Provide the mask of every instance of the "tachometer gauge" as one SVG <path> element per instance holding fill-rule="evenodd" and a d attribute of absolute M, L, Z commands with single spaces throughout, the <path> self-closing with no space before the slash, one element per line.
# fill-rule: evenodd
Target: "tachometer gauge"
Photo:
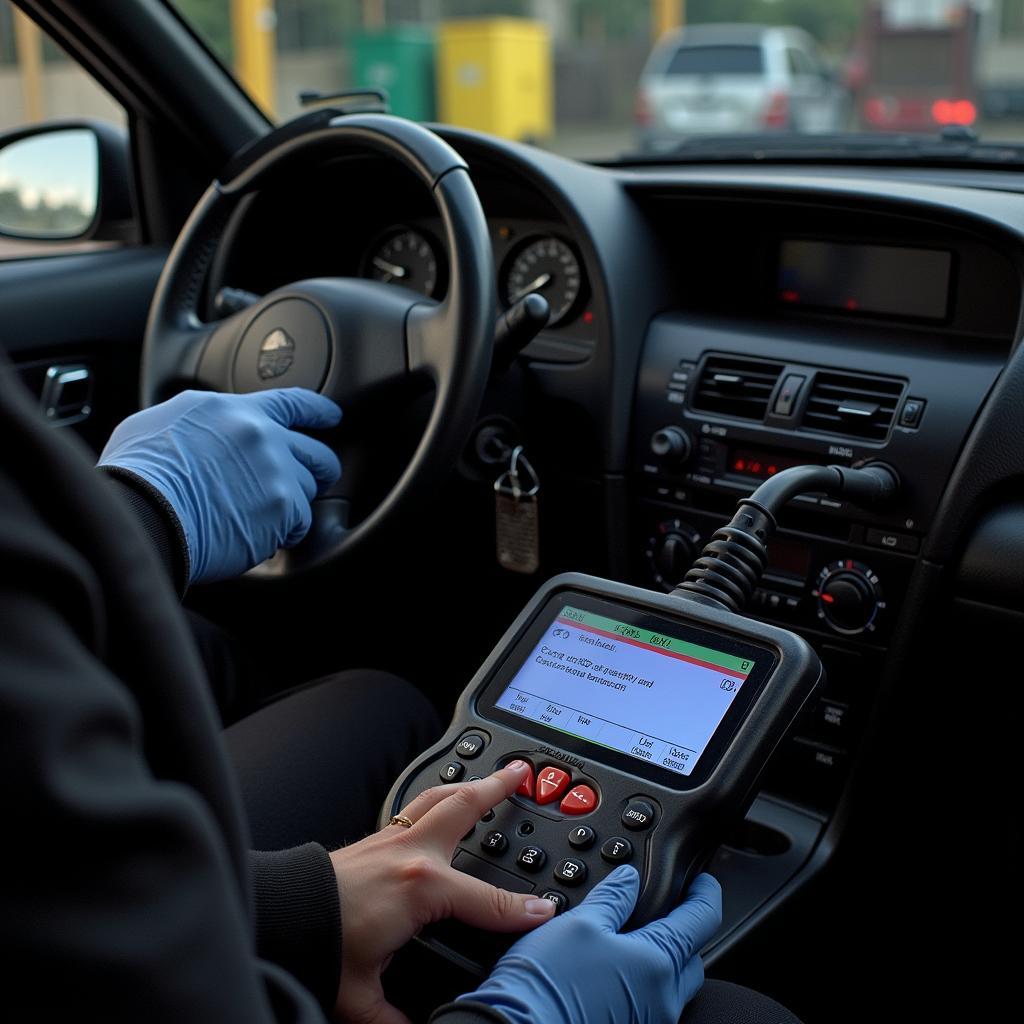
<path fill-rule="evenodd" d="M 398 284 L 419 292 L 430 297 L 434 297 L 438 282 L 438 256 L 432 243 L 423 233 L 410 229 L 401 229 L 387 236 L 367 253 L 364 270 L 365 276 L 384 282 Z"/>
<path fill-rule="evenodd" d="M 582 272 L 578 259 L 568 244 L 554 237 L 544 237 L 530 242 L 513 257 L 506 273 L 503 291 L 506 304 L 511 305 L 530 293 L 538 293 L 548 300 L 551 308 L 550 325 L 554 326 L 566 319 L 574 309 L 580 296 L 582 287 Z"/>

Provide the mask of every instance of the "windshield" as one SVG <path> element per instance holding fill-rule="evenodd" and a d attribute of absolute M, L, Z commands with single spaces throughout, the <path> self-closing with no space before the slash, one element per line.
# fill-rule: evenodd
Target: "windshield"
<path fill-rule="evenodd" d="M 421 121 L 454 124 L 547 148 L 575 158 L 611 159 L 632 154 L 685 159 L 688 153 L 709 153 L 721 138 L 734 158 L 743 158 L 745 136 L 751 153 L 782 153 L 789 142 L 844 153 L 865 137 L 881 152 L 891 135 L 894 160 L 910 151 L 895 144 L 909 134 L 936 141 L 945 138 L 1024 143 L 1024 0 L 173 0 L 180 12 L 274 121 L 287 119 L 324 100 L 366 109 L 381 102 L 372 96 L 337 98 L 351 90 L 377 90 L 393 113 Z"/>

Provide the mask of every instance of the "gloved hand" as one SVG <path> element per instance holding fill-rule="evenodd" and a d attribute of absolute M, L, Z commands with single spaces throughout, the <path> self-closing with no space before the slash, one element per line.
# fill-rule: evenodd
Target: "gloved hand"
<path fill-rule="evenodd" d="M 339 423 L 342 411 L 331 399 L 303 388 L 288 388 L 241 395 L 186 391 L 168 401 L 131 416 L 116 427 L 100 457 L 99 465 L 122 467 L 142 477 L 168 500 L 184 529 L 190 562 L 190 583 L 235 577 L 274 554 L 279 547 L 298 544 L 312 523 L 311 500 L 340 477 L 341 467 L 336 455 L 322 443 L 289 428 L 327 428 Z"/>
<path fill-rule="evenodd" d="M 626 864 L 616 869 L 590 893 L 583 903 L 521 938 L 500 961 L 478 990 L 459 998 L 488 1005 L 516 1024 L 676 1024 L 686 1003 L 703 984 L 703 962 L 696 952 L 711 938 L 721 923 L 721 887 L 711 875 L 701 874 L 695 879 L 684 902 L 665 917 L 630 933 L 618 934 L 633 910 L 639 891 L 639 874 Z"/>

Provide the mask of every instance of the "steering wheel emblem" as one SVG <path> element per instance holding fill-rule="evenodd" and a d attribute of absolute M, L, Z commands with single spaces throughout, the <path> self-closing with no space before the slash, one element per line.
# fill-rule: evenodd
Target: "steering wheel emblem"
<path fill-rule="evenodd" d="M 266 335 L 260 346 L 258 357 L 258 375 L 263 380 L 273 379 L 282 375 L 288 371 L 293 364 L 295 356 L 295 344 L 292 338 L 282 329 L 276 328 Z"/>

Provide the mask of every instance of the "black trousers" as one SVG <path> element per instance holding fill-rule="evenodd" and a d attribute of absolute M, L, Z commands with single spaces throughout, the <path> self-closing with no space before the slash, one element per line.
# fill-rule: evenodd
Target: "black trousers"
<path fill-rule="evenodd" d="M 439 735 L 442 725 L 432 705 L 409 684 L 387 673 L 365 670 L 340 673 L 294 690 L 225 729 L 228 752 L 236 767 L 256 849 L 281 849 L 314 840 L 332 849 L 373 832 L 382 803 L 393 782 L 411 759 Z M 779 1004 L 751 990 L 725 982 L 709 980 L 685 1011 L 682 1024 L 800 1024 L 796 1017 Z M 388 973 L 417 970 L 415 962 L 397 959 Z M 397 982 L 397 989 L 423 989 L 431 979 L 420 977 L 414 987 Z M 447 991 L 433 1005 L 451 995 Z"/>
<path fill-rule="evenodd" d="M 229 726 L 225 731 L 228 750 L 237 770 L 250 823 L 254 849 L 282 849 L 315 840 L 331 850 L 375 831 L 378 814 L 389 789 L 411 759 L 439 736 L 443 727 L 432 705 L 412 685 L 387 673 L 365 670 L 339 673 L 294 690 Z"/>

